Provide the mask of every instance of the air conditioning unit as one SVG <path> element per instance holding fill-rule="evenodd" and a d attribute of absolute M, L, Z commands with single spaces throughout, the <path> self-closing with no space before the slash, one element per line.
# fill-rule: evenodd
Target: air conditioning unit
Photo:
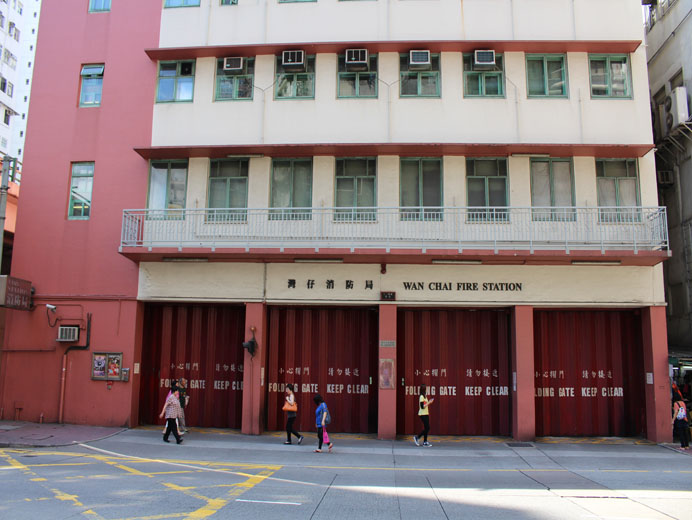
<path fill-rule="evenodd" d="M 223 71 L 239 72 L 244 70 L 244 61 L 243 57 L 225 57 L 223 64 Z"/>
<path fill-rule="evenodd" d="M 687 121 L 689 117 L 689 113 L 687 95 L 687 90 L 683 85 L 674 89 L 671 93 L 671 106 L 670 110 L 672 117 L 672 128 L 675 128 L 682 123 Z"/>
<path fill-rule="evenodd" d="M 426 50 L 411 50 L 409 54 L 409 70 L 425 70 L 430 69 L 432 65 L 431 60 L 431 55 L 430 51 Z"/>
<path fill-rule="evenodd" d="M 657 181 L 659 185 L 664 186 L 670 186 L 674 184 L 674 175 L 673 171 L 669 170 L 661 170 L 656 172 L 657 174 Z"/>
<path fill-rule="evenodd" d="M 283 51 L 282 56 L 281 64 L 285 70 L 300 71 L 305 70 L 305 56 L 304 51 L 300 50 L 290 50 L 286 51 Z"/>
<path fill-rule="evenodd" d="M 475 50 L 474 53 L 474 67 L 478 68 L 481 67 L 494 67 L 496 64 L 496 58 L 494 50 Z"/>
<path fill-rule="evenodd" d="M 77 342 L 79 339 L 79 326 L 60 326 L 58 329 L 58 336 L 56 341 L 61 342 Z"/>
<path fill-rule="evenodd" d="M 367 49 L 347 49 L 345 53 L 345 64 L 347 70 L 357 71 L 368 70 L 369 66 L 369 55 Z"/>
<path fill-rule="evenodd" d="M 657 109 L 658 111 L 660 134 L 661 139 L 668 135 L 672 126 L 672 116 L 668 110 L 666 110 L 666 105 L 658 105 Z"/>

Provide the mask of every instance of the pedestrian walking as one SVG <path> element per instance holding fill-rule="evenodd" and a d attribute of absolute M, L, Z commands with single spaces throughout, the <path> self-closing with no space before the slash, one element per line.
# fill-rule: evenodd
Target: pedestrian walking
<path fill-rule="evenodd" d="M 185 416 L 185 409 L 189 402 L 190 396 L 188 395 L 187 380 L 184 378 L 180 378 L 177 386 L 179 393 L 179 398 L 181 409 L 181 415 L 178 420 L 178 427 L 180 435 L 187 433 L 187 430 Z"/>
<path fill-rule="evenodd" d="M 294 388 L 292 384 L 287 384 L 285 392 L 285 402 L 282 409 L 287 413 L 286 429 L 287 439 L 283 444 L 292 444 L 291 439 L 291 433 L 298 439 L 297 443 L 301 444 L 303 440 L 303 436 L 295 430 L 293 426 L 297 416 L 297 412 L 298 408 L 294 393 Z"/>
<path fill-rule="evenodd" d="M 673 414 L 672 421 L 674 434 L 679 438 L 682 450 L 689 450 L 690 432 L 686 406 L 681 395 L 679 393 L 674 397 L 673 408 Z"/>
<path fill-rule="evenodd" d="M 163 436 L 163 441 L 169 443 L 168 439 L 171 432 L 173 433 L 177 444 L 181 444 L 183 441 L 178 432 L 176 419 L 182 414 L 182 410 L 180 406 L 180 399 L 179 392 L 177 389 L 171 393 L 167 399 L 160 414 L 160 418 L 165 418 L 167 423 L 166 430 Z"/>
<path fill-rule="evenodd" d="M 423 446 L 431 448 L 432 444 L 428 442 L 428 434 L 430 429 L 429 422 L 429 412 L 428 407 L 434 400 L 434 398 L 428 400 L 427 395 L 427 386 L 423 383 L 420 387 L 418 414 L 423 424 L 423 429 L 419 435 L 414 435 L 414 441 L 417 446 L 420 446 L 420 438 L 423 437 Z"/>
<path fill-rule="evenodd" d="M 317 406 L 315 414 L 318 440 L 318 448 L 313 451 L 319 454 L 322 450 L 323 443 L 327 444 L 329 453 L 332 451 L 333 445 L 330 441 L 325 426 L 331 422 L 331 418 L 326 404 L 320 394 L 317 394 L 313 400 Z"/>
<path fill-rule="evenodd" d="M 174 392 L 179 390 L 179 379 L 171 379 L 171 386 L 166 398 L 167 401 Z M 176 429 L 179 435 L 182 435 L 182 433 L 178 423 L 178 419 L 176 417 Z M 167 428 L 167 424 L 165 424 L 162 431 L 162 434 L 165 434 Z"/>

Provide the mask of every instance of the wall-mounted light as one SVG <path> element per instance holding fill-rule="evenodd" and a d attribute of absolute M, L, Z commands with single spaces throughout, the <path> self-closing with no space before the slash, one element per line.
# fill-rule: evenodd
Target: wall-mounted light
<path fill-rule="evenodd" d="M 251 327 L 252 334 L 252 338 L 247 341 L 242 343 L 242 347 L 247 350 L 249 354 L 253 357 L 257 348 L 257 342 L 255 338 L 255 333 L 256 327 Z"/>

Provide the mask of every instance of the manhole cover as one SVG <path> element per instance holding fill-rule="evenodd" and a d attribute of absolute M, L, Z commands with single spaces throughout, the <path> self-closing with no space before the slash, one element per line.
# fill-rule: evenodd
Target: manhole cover
<path fill-rule="evenodd" d="M 531 444 L 533 443 L 525 442 L 509 442 L 505 444 L 509 447 L 516 448 L 531 448 L 535 447 Z"/>

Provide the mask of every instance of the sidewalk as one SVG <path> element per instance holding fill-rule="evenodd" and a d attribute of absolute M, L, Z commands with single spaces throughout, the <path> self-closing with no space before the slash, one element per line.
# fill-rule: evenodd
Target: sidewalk
<path fill-rule="evenodd" d="M 114 435 L 123 431 L 128 428 L 118 428 L 63 424 L 41 424 L 26 422 L 0 421 L 0 448 L 13 447 L 45 447 L 64 446 L 99 440 Z"/>

